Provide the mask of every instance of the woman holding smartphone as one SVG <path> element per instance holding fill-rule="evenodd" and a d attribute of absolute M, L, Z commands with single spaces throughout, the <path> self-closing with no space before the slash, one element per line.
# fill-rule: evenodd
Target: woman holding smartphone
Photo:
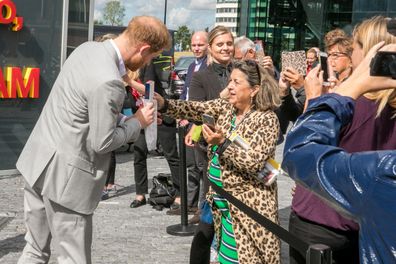
<path fill-rule="evenodd" d="M 312 244 L 325 244 L 331 247 L 334 263 L 359 263 L 359 247 L 358 243 L 359 231 L 359 226 L 354 219 L 346 218 L 310 191 L 298 184 L 293 198 L 289 224 L 289 231 L 304 240 Z M 340 133 L 338 146 L 351 153 L 363 151 L 396 149 L 396 124 L 395 120 L 396 94 L 394 89 L 365 93 L 355 100 L 355 111 L 352 121 L 345 125 Z M 353 35 L 352 67 L 356 69 L 370 49 L 376 44 L 383 41 L 387 44 L 396 43 L 396 37 L 388 32 L 388 23 L 390 19 L 381 16 L 377 16 L 364 21 L 355 28 Z M 321 95 L 323 79 L 317 67 L 305 78 L 305 87 L 308 100 Z M 290 263 L 305 263 L 305 253 L 290 248 Z"/>
<path fill-rule="evenodd" d="M 278 211 L 277 188 L 276 182 L 269 186 L 259 179 L 258 174 L 264 167 L 266 161 L 275 156 L 275 149 L 279 131 L 279 122 L 273 110 L 280 105 L 279 91 L 277 83 L 271 75 L 254 61 L 241 61 L 235 63 L 227 86 L 229 93 L 229 100 L 219 99 L 204 102 L 190 101 L 166 100 L 158 97 L 158 105 L 160 110 L 175 118 L 183 118 L 201 122 L 204 114 L 213 116 L 216 121 L 214 130 L 203 124 L 203 136 L 209 145 L 208 152 L 209 161 L 208 172 L 208 177 L 211 184 L 223 189 L 257 212 L 278 223 Z M 217 193 L 211 188 L 206 198 L 212 209 L 214 226 L 219 250 L 219 263 L 280 263 L 280 242 L 276 236 L 261 226 Z M 232 141 L 230 136 L 234 133 L 243 139 L 248 148 L 244 148 Z M 190 263 L 195 263 L 194 258 L 207 252 L 191 252 Z"/>

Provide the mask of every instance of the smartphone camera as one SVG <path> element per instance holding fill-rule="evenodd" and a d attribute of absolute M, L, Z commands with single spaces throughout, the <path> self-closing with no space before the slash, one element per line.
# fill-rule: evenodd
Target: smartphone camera
<path fill-rule="evenodd" d="M 392 79 L 396 79 L 396 52 L 383 51 L 379 51 L 376 55 L 372 60 L 370 64 L 370 75 L 373 76 L 377 76 L 392 77 Z"/>
<path fill-rule="evenodd" d="M 327 86 L 331 84 L 328 82 L 329 77 L 334 76 L 334 73 L 328 61 L 328 55 L 324 52 L 320 52 L 319 61 L 321 68 L 321 69 L 323 72 L 323 85 Z"/>

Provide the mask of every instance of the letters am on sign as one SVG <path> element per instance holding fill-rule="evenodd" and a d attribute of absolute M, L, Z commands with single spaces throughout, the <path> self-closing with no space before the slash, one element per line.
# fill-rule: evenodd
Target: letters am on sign
<path fill-rule="evenodd" d="M 39 91 L 40 69 L 38 68 L 34 68 L 26 67 L 23 71 L 18 67 L 5 67 L 4 74 L 2 69 L 0 67 L 0 99 L 13 98 L 39 98 Z"/>
<path fill-rule="evenodd" d="M 18 31 L 22 29 L 23 25 L 23 17 L 17 17 L 17 12 L 15 4 L 10 0 L 0 0 L 0 24 L 12 24 L 11 29 L 13 31 Z"/>

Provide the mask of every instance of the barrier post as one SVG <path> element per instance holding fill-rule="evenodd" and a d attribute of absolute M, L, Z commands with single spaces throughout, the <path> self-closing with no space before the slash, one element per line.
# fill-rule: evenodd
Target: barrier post
<path fill-rule="evenodd" d="M 306 264 L 331 264 L 332 262 L 332 253 L 330 247 L 327 246 L 322 244 L 312 244 L 314 245 L 310 245 L 307 251 L 306 256 Z"/>
<path fill-rule="evenodd" d="M 181 213 L 181 224 L 179 224 L 168 226 L 166 230 L 168 234 L 178 236 L 190 236 L 194 234 L 196 226 L 188 224 L 187 199 L 187 176 L 186 153 L 186 147 L 184 143 L 184 139 L 186 134 L 186 127 L 184 126 L 178 128 L 179 147 L 180 165 L 179 167 L 180 181 Z"/>

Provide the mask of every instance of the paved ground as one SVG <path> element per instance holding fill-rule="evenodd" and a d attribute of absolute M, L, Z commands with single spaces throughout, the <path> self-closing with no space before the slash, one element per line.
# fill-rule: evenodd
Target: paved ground
<path fill-rule="evenodd" d="M 113 197 L 100 203 L 94 215 L 94 234 L 92 254 L 94 263 L 102 264 L 115 263 L 147 264 L 162 263 L 183 264 L 188 263 L 190 246 L 192 237 L 179 237 L 166 234 L 166 227 L 180 223 L 180 216 L 167 216 L 164 211 L 155 211 L 148 205 L 135 209 L 130 209 L 129 205 L 134 195 L 135 189 L 133 178 L 133 154 L 127 152 L 122 148 L 117 154 L 116 182 L 120 191 Z M 0 263 L 9 264 L 16 263 L 25 243 L 24 238 L 25 229 L 23 221 L 23 181 L 20 175 L 0 176 Z M 278 179 L 279 193 L 279 211 L 282 226 L 286 227 L 291 201 L 290 190 L 293 183 L 289 178 L 281 177 Z M 153 157 L 148 159 L 149 179 L 160 172 L 170 172 L 165 160 L 161 157 Z M 282 263 L 288 263 L 287 252 L 287 247 L 282 245 Z M 56 263 L 56 252 L 51 258 L 50 263 Z M 280 161 L 281 147 L 277 150 L 277 160 Z"/>

